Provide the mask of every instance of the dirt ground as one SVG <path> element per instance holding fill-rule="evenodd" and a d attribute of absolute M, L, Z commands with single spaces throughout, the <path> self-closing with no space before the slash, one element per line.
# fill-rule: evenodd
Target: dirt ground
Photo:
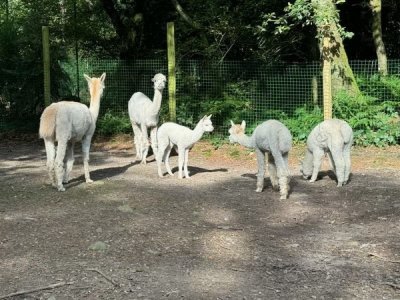
<path fill-rule="evenodd" d="M 44 147 L 40 139 L 0 140 L 0 298 L 13 293 L 26 292 L 11 299 L 400 299 L 400 148 L 353 148 L 353 173 L 349 185 L 338 189 L 326 164 L 322 167 L 320 180 L 312 184 L 302 179 L 299 173 L 299 163 L 305 147 L 295 147 L 290 155 L 292 191 L 287 201 L 279 201 L 279 193 L 272 191 L 268 176 L 263 193 L 255 193 L 256 162 L 254 153 L 239 146 L 225 145 L 217 149 L 207 141 L 197 144 L 189 154 L 190 179 L 179 180 L 177 176 L 158 178 L 156 164 L 151 155 L 147 165 L 132 163 L 134 156 L 129 135 L 106 140 L 97 140 L 91 152 L 91 175 L 95 182 L 91 184 L 84 183 L 82 162 L 79 149 L 71 180 L 62 194 L 48 184 Z M 177 156 L 170 158 L 173 171 L 177 170 Z"/>

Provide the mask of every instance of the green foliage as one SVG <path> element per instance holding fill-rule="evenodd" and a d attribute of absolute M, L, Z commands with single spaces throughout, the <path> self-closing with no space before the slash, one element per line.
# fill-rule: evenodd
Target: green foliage
<path fill-rule="evenodd" d="M 101 116 L 97 122 L 97 127 L 96 131 L 98 134 L 107 136 L 120 133 L 129 133 L 132 131 L 131 124 L 129 118 L 126 114 L 116 113 L 111 112 L 113 111 L 108 111 L 102 116 Z"/>
<path fill-rule="evenodd" d="M 333 108 L 334 117 L 347 121 L 353 129 L 354 133 L 355 144 L 365 146 L 369 145 L 380 146 L 384 146 L 396 144 L 400 137 L 400 127 L 398 111 L 400 107 L 400 103 L 391 101 L 380 101 L 375 98 L 368 96 L 351 96 L 345 92 L 341 92 L 335 98 Z"/>
<path fill-rule="evenodd" d="M 306 140 L 309 134 L 314 127 L 323 120 L 323 113 L 319 107 L 310 107 L 305 105 L 305 106 L 296 109 L 293 116 L 289 117 L 285 116 L 282 121 L 288 128 L 292 134 L 294 143 L 301 142 Z"/>

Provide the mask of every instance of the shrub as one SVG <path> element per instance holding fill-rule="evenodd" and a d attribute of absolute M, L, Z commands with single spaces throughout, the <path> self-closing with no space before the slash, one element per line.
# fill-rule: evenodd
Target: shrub
<path fill-rule="evenodd" d="M 353 129 L 355 144 L 365 146 L 369 145 L 382 146 L 392 145 L 397 143 L 400 137 L 398 109 L 400 104 L 393 101 L 380 101 L 376 98 L 361 95 L 357 96 L 352 96 L 345 92 L 340 92 L 335 98 L 333 104 L 333 111 L 334 117 L 347 121 Z"/>
<path fill-rule="evenodd" d="M 130 121 L 128 116 L 124 114 L 118 113 L 113 113 L 112 111 L 108 111 L 97 121 L 97 129 L 96 131 L 98 134 L 107 136 L 119 133 L 130 133 L 132 130 Z"/>

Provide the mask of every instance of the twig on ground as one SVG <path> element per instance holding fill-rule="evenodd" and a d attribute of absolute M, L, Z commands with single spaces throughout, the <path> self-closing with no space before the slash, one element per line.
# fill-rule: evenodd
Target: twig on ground
<path fill-rule="evenodd" d="M 116 287 L 120 287 L 120 284 L 119 284 L 99 270 L 97 269 L 95 269 L 91 268 L 86 270 L 91 271 L 93 271 L 98 273 L 104 277 L 105 279 L 111 283 Z"/>
<path fill-rule="evenodd" d="M 397 263 L 400 264 L 400 261 L 396 260 L 392 260 L 386 259 L 386 258 L 374 253 L 368 253 L 368 256 L 371 256 L 376 257 L 383 260 L 387 262 L 393 263 Z"/>
<path fill-rule="evenodd" d="M 388 285 L 396 289 L 400 289 L 400 285 L 394 284 L 390 282 L 383 282 L 380 284 L 387 285 Z"/>
<path fill-rule="evenodd" d="M 29 290 L 24 290 L 13 293 L 7 294 L 9 295 L 0 296 L 0 299 L 4 299 L 9 298 L 16 296 L 33 293 L 36 292 L 44 290 L 54 289 L 63 286 L 67 285 L 71 285 L 74 283 L 72 282 L 58 282 L 60 283 L 52 284 L 47 286 L 36 288 Z"/>
<path fill-rule="evenodd" d="M 238 228 L 227 226 L 217 226 L 217 229 L 226 230 L 239 231 L 243 231 L 243 228 Z"/>

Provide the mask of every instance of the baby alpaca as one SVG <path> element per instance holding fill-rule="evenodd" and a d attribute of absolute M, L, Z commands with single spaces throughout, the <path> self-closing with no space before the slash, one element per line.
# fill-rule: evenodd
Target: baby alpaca
<path fill-rule="evenodd" d="M 204 132 L 211 132 L 214 130 L 211 119 L 212 114 L 208 116 L 205 116 L 201 119 L 193 130 L 181 125 L 175 123 L 169 122 L 162 124 L 157 131 L 158 149 L 157 157 L 158 173 L 160 177 L 164 177 L 161 168 L 162 161 L 164 161 L 167 171 L 171 175 L 173 175 L 169 165 L 169 156 L 173 146 L 178 147 L 179 178 L 182 179 L 182 167 L 186 178 L 189 178 L 188 165 L 188 157 L 189 151 L 196 142 L 200 140 Z"/>
<path fill-rule="evenodd" d="M 292 137 L 289 130 L 283 124 L 276 120 L 268 120 L 257 126 L 251 137 L 245 135 L 245 128 L 246 124 L 244 120 L 240 125 L 235 125 L 231 120 L 231 127 L 229 130 L 230 135 L 229 139 L 231 143 L 238 143 L 249 148 L 255 148 L 257 159 L 258 168 L 257 181 L 257 187 L 256 192 L 262 192 L 264 185 L 265 163 L 265 154 L 268 153 L 268 168 L 273 189 L 280 190 L 280 199 L 282 200 L 287 199 L 289 190 L 289 177 L 288 154 L 292 146 Z"/>
<path fill-rule="evenodd" d="M 103 73 L 100 78 L 91 78 L 84 73 L 84 76 L 88 83 L 90 95 L 90 107 L 80 103 L 71 101 L 62 101 L 49 105 L 42 113 L 40 121 L 39 136 L 44 140 L 46 151 L 48 172 L 52 185 L 56 187 L 59 191 L 65 191 L 63 184 L 68 182 L 70 173 L 72 169 L 74 161 L 74 146 L 75 142 L 82 141 L 82 149 L 85 179 L 87 183 L 94 182 L 90 179 L 89 168 L 89 153 L 91 141 L 93 135 L 96 127 L 96 121 L 99 113 L 100 105 L 100 101 L 104 88 L 104 81 L 107 73 Z M 54 146 L 57 140 L 57 148 Z"/>
<path fill-rule="evenodd" d="M 321 122 L 313 129 L 307 139 L 307 151 L 300 170 L 304 178 L 309 179 L 311 175 L 310 182 L 315 182 L 318 174 L 323 156 L 327 151 L 331 165 L 336 175 L 338 183 L 337 186 L 339 187 L 347 183 L 348 181 L 351 169 L 351 159 L 350 154 L 353 141 L 353 133 L 352 129 L 347 122 L 337 119 L 332 119 Z"/>

